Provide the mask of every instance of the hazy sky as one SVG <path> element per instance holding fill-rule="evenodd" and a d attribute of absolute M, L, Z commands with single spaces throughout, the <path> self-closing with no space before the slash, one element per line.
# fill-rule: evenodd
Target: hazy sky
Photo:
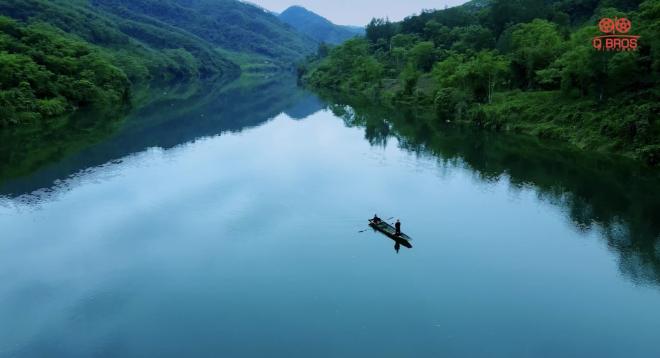
<path fill-rule="evenodd" d="M 248 0 L 248 2 L 252 2 L 272 11 L 281 12 L 292 5 L 300 5 L 327 18 L 336 24 L 347 25 L 365 25 L 374 17 L 388 17 L 392 20 L 400 20 L 409 15 L 414 13 L 418 13 L 423 9 L 441 9 L 447 6 L 455 6 L 466 2 L 466 0 Z"/>

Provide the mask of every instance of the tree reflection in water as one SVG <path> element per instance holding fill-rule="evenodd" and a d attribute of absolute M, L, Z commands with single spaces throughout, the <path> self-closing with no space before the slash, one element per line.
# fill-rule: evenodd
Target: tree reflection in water
<path fill-rule="evenodd" d="M 620 271 L 634 283 L 660 285 L 660 222 L 657 218 L 660 211 L 660 173 L 630 160 L 596 153 L 586 153 L 560 143 L 542 142 L 533 137 L 489 132 L 466 126 L 448 125 L 426 113 L 417 113 L 409 109 L 390 109 L 352 99 L 339 98 L 326 92 L 324 96 L 330 104 L 329 108 L 334 114 L 342 117 L 348 126 L 363 127 L 368 141 L 373 145 L 386 145 L 389 139 L 396 138 L 400 147 L 417 155 L 434 157 L 442 167 L 464 167 L 472 171 L 482 181 L 495 182 L 506 176 L 514 189 L 532 188 L 540 199 L 560 207 L 577 230 L 584 233 L 595 231 L 606 240 L 609 247 L 617 253 Z"/>

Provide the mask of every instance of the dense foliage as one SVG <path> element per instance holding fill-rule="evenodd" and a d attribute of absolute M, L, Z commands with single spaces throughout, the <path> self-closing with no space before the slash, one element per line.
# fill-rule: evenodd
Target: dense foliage
<path fill-rule="evenodd" d="M 40 22 L 47 23 L 100 48 L 117 66 L 123 70 L 132 81 L 142 81 L 150 79 L 161 79 L 201 77 L 213 76 L 237 71 L 233 64 L 215 51 L 212 45 L 183 30 L 153 21 L 137 21 L 115 15 L 92 6 L 87 0 L 0 0 L 0 13 L 20 21 L 30 23 Z"/>
<path fill-rule="evenodd" d="M 343 118 L 346 125 L 364 129 L 364 137 L 373 145 L 383 145 L 395 138 L 397 145 L 414 155 L 435 157 L 442 168 L 458 166 L 467 168 L 485 182 L 497 183 L 504 180 L 510 183 L 514 191 L 534 187 L 539 199 L 558 207 L 575 229 L 585 233 L 594 230 L 614 249 L 621 255 L 619 268 L 623 274 L 639 282 L 660 283 L 660 258 L 657 254 L 657 246 L 660 239 L 660 221 L 656 219 L 658 208 L 658 183 L 660 172 L 631 161 L 591 152 L 577 152 L 574 147 L 560 143 L 550 143 L 525 135 L 502 135 L 465 126 L 437 125 L 432 114 L 424 112 L 422 107 L 401 106 L 395 111 L 364 98 L 326 91 L 318 91 L 331 104 L 329 108 L 335 115 Z M 614 184 L 625 186 L 621 189 L 612 190 Z"/>
<path fill-rule="evenodd" d="M 0 127 L 21 123 L 36 122 L 42 119 L 61 115 L 81 106 L 92 104 L 120 104 L 129 96 L 129 82 L 124 72 L 112 65 L 108 59 L 80 40 L 75 39 L 52 27 L 44 24 L 25 26 L 5 17 L 0 17 Z"/>
<path fill-rule="evenodd" d="M 280 20 L 290 25 L 300 32 L 310 37 L 320 43 L 325 43 L 335 45 L 342 43 L 347 40 L 357 36 L 364 34 L 364 28 L 338 25 L 334 24 L 325 18 L 302 7 L 298 6 L 291 6 L 278 16 Z"/>
<path fill-rule="evenodd" d="M 255 126 L 275 116 L 300 101 L 300 96 L 310 96 L 307 92 L 297 89 L 292 74 L 281 72 L 268 77 L 247 75 L 228 83 L 214 78 L 195 81 L 179 81 L 167 83 L 152 83 L 148 86 L 141 86 L 134 91 L 133 108 L 128 112 L 109 107 L 85 109 L 63 119 L 55 121 L 49 120 L 30 126 L 22 126 L 0 131 L 0 195 L 15 197 L 30 193 L 44 187 L 50 187 L 60 179 L 76 173 L 152 147 L 171 148 L 185 142 L 227 131 L 238 132 L 245 128 Z M 12 179 L 33 173 L 46 165 L 57 162 L 96 143 L 104 143 L 85 154 L 59 166 L 60 170 L 40 172 L 37 180 L 19 180 L 17 187 Z"/>
<path fill-rule="evenodd" d="M 463 6 L 439 11 L 427 11 L 397 23 L 375 18 L 367 27 L 365 38 L 352 40 L 330 51 L 328 55 L 311 64 L 304 79 L 313 86 L 344 91 L 358 91 L 388 102 L 407 102 L 433 107 L 439 119 L 470 121 L 482 126 L 535 133 L 542 136 L 566 139 L 583 147 L 600 149 L 605 148 L 644 158 L 652 164 L 660 161 L 659 85 L 660 77 L 660 46 L 658 38 L 660 22 L 660 3 L 652 0 L 643 1 L 611 0 L 595 1 L 494 0 L 469 3 Z M 599 52 L 593 49 L 590 39 L 599 34 L 596 24 L 601 17 L 627 17 L 633 21 L 632 33 L 641 35 L 639 50 L 634 52 Z"/>
<path fill-rule="evenodd" d="M 90 0 L 95 7 L 120 17 L 141 23 L 157 25 L 162 24 L 183 30 L 213 45 L 229 50 L 253 53 L 267 57 L 284 65 L 288 65 L 302 58 L 316 48 L 315 42 L 284 24 L 274 15 L 258 7 L 235 0 Z"/>
<path fill-rule="evenodd" d="M 232 0 L 0 0 L 0 12 L 3 16 L 0 43 L 0 104 L 0 126 L 23 124 L 61 115 L 91 104 L 117 104 L 128 99 L 130 84 L 142 84 L 155 80 L 164 81 L 215 77 L 234 78 L 241 70 L 228 56 L 250 58 L 275 68 L 287 67 L 313 50 L 316 46 L 314 42 L 258 7 Z"/>

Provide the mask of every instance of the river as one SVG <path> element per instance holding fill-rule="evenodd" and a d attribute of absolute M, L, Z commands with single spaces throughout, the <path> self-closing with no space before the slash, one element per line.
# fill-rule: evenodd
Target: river
<path fill-rule="evenodd" d="M 584 153 L 554 143 L 417 120 L 418 113 L 394 112 L 371 105 L 321 97 L 296 87 L 292 80 L 275 78 L 220 87 L 212 84 L 157 89 L 148 100 L 91 142 L 44 155 L 4 153 L 0 192 L 0 357 L 427 357 L 450 356 L 481 357 L 660 357 L 660 176 L 628 160 Z M 388 221 L 400 219 L 413 247 L 396 250 L 393 241 L 367 227 L 367 219 L 376 213 Z M 60 146 L 64 136 L 48 136 Z"/>

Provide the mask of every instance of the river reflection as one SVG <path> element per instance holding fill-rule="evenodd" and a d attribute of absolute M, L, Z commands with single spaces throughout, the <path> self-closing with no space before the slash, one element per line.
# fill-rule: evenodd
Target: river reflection
<path fill-rule="evenodd" d="M 4 163 L 0 194 L 0 357 L 317 357 L 559 356 L 630 357 L 660 356 L 656 333 L 660 330 L 659 254 L 658 176 L 632 162 L 574 151 L 564 146 L 433 122 L 421 114 L 317 95 L 296 87 L 294 78 L 276 77 L 228 84 L 181 85 L 153 91 L 123 119 L 119 118 L 93 142 L 84 141 L 47 159 L 24 160 L 30 155 L 7 155 L 16 160 Z M 412 242 L 394 241 L 366 226 L 374 213 L 390 222 L 399 218 Z"/>
<path fill-rule="evenodd" d="M 333 113 L 344 119 L 346 125 L 364 127 L 365 137 L 372 145 L 385 146 L 389 139 L 396 138 L 401 148 L 421 156 L 437 158 L 440 167 L 467 167 L 482 181 L 495 182 L 505 176 L 516 189 L 533 188 L 540 199 L 562 208 L 577 231 L 585 233 L 594 231 L 607 240 L 608 246 L 619 255 L 620 271 L 634 283 L 660 285 L 660 173 L 626 159 L 617 159 L 593 153 L 584 153 L 558 143 L 541 142 L 528 136 L 506 135 L 464 127 L 458 127 L 435 122 L 432 118 L 419 119 L 427 116 L 410 110 L 395 112 L 356 99 L 348 100 L 339 96 L 324 94 Z"/>
<path fill-rule="evenodd" d="M 34 140 L 28 132 L 27 137 L 19 135 L 0 145 L 0 153 L 5 159 L 0 167 L 0 197 L 20 197 L 31 193 L 24 200 L 35 200 L 49 193 L 65 179 L 94 167 L 100 166 L 152 147 L 168 149 L 184 143 L 208 136 L 237 132 L 260 125 L 283 112 L 295 118 L 302 119 L 321 109 L 322 105 L 317 97 L 296 87 L 294 78 L 286 74 L 262 78 L 250 78 L 229 84 L 209 82 L 178 83 L 170 85 L 156 85 L 152 88 L 143 89 L 140 96 L 148 98 L 121 120 L 104 113 L 95 113 L 93 117 L 106 116 L 107 120 L 101 121 L 91 129 L 79 128 L 91 119 L 84 113 L 70 121 L 73 125 L 58 130 L 54 136 L 39 137 L 31 146 L 44 148 L 66 146 L 71 149 L 50 151 L 49 157 L 42 159 L 40 152 L 28 151 L 28 157 L 21 152 L 27 150 L 15 144 L 27 139 Z M 77 144 L 76 139 L 85 137 L 85 143 Z"/>
<path fill-rule="evenodd" d="M 85 133 L 93 133 L 91 141 L 99 142 L 62 158 L 32 154 L 37 158 L 25 160 L 14 152 L 20 137 L 5 142 L 2 148 L 4 177 L 0 182 L 0 197 L 37 202 L 71 186 L 92 169 L 116 163 L 131 154 L 153 147 L 166 149 L 207 136 L 240 131 L 260 125 L 283 112 L 292 118 L 301 120 L 324 108 L 328 108 L 348 126 L 364 127 L 365 139 L 373 146 L 384 147 L 394 138 L 400 147 L 419 156 L 437 158 L 440 167 L 467 167 L 482 181 L 495 182 L 506 176 L 514 189 L 533 188 L 540 199 L 560 207 L 579 232 L 596 231 L 619 256 L 620 270 L 634 282 L 660 284 L 660 176 L 657 172 L 625 159 L 618 160 L 591 153 L 582 153 L 560 144 L 543 143 L 527 136 L 504 135 L 438 123 L 406 108 L 397 112 L 353 98 L 349 100 L 324 93 L 324 100 L 295 86 L 293 77 L 283 75 L 264 79 L 252 79 L 246 82 L 219 86 L 213 83 L 180 84 L 149 89 L 150 100 L 120 122 L 112 117 L 106 122 L 86 129 L 90 122 L 84 118 L 69 129 L 67 135 L 49 135 L 59 143 L 43 142 L 43 146 L 62 146 L 62 140 L 76 141 Z M 29 174 L 16 178 L 9 174 L 26 171 L 24 162 L 42 167 Z M 70 150 L 59 150 L 60 156 Z M 21 158 L 17 163 L 10 159 Z"/>

